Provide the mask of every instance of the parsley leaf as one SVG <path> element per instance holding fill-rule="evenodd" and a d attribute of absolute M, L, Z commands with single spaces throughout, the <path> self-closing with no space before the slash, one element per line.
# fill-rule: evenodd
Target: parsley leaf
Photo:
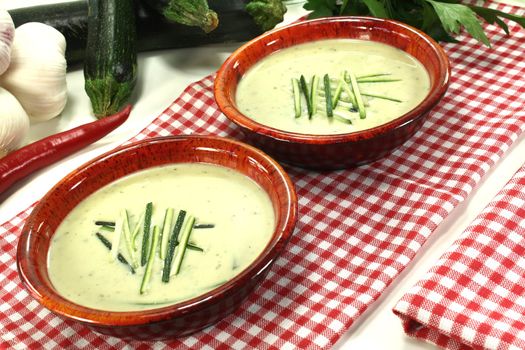
<path fill-rule="evenodd" d="M 465 5 L 459 4 L 451 4 L 439 2 L 431 0 L 425 0 L 433 6 L 446 32 L 455 34 L 459 34 L 462 25 L 475 39 L 476 39 L 484 43 L 485 45 L 490 46 L 490 42 L 484 32 L 480 22 L 476 16 L 475 12 Z"/>
<path fill-rule="evenodd" d="M 304 4 L 304 9 L 312 11 L 309 15 L 309 18 L 313 18 L 326 17 L 334 15 L 334 12 L 336 8 L 336 0 L 309 0 Z"/>
<path fill-rule="evenodd" d="M 367 6 L 370 11 L 370 14 L 373 16 L 383 18 L 388 18 L 388 14 L 386 10 L 385 5 L 382 1 L 376 0 L 363 0 L 363 3 Z"/>
<path fill-rule="evenodd" d="M 490 47 L 490 42 L 483 29 L 481 19 L 490 24 L 496 24 L 509 34 L 509 29 L 503 19 L 513 21 L 525 28 L 525 17 L 506 13 L 493 9 L 479 6 L 462 4 L 460 0 L 306 0 L 304 8 L 310 11 L 309 18 L 343 15 L 363 15 L 394 19 L 406 23 L 424 31 L 438 41 L 456 42 L 455 37 L 464 29 L 473 37 L 484 44 Z"/>
<path fill-rule="evenodd" d="M 499 17 L 507 19 L 515 22 L 525 28 L 525 17 L 521 17 L 516 15 L 510 14 L 494 9 L 476 6 L 469 6 L 477 15 L 481 17 L 490 24 L 494 24 L 495 23 L 499 25 L 507 34 L 509 34 L 508 27 Z"/>

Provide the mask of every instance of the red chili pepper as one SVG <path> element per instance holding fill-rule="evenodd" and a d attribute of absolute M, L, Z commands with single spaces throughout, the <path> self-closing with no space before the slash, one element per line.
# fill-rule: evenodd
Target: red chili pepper
<path fill-rule="evenodd" d="M 128 105 L 121 111 L 113 115 L 77 127 L 60 133 L 55 134 L 25 146 L 11 153 L 0 159 L 0 194 L 2 193 L 14 183 L 28 175 L 69 155 L 100 139 L 115 129 L 128 119 L 131 109 L 131 105 Z"/>

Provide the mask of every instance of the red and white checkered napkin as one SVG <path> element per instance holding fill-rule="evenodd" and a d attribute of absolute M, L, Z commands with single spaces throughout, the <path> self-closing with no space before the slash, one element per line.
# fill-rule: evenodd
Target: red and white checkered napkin
<path fill-rule="evenodd" d="M 503 189 L 440 259 L 437 263 L 395 306 L 394 311 L 403 321 L 405 330 L 409 335 L 429 341 L 448 349 L 492 349 L 496 350 L 515 349 L 525 349 L 525 244 L 525 166 L 523 166 Z"/>
<path fill-rule="evenodd" d="M 281 258 L 276 261 L 267 279 L 248 300 L 231 316 L 199 333 L 182 339 L 152 344 L 130 343 L 96 334 L 73 322 L 65 322 L 39 306 L 22 287 L 15 268 L 15 244 L 28 210 L 0 227 L 0 287 L 4 291 L 0 298 L 0 322 L 3 345 L 10 347 L 67 347 L 108 349 L 121 348 L 128 345 L 134 348 L 153 346 L 157 348 L 187 347 L 202 348 L 326 348 L 330 347 L 381 294 L 410 262 L 444 217 L 465 198 L 480 179 L 525 130 L 523 49 L 525 45 L 525 33 L 512 27 L 513 35 L 508 38 L 493 28 L 489 29 L 494 49 L 488 49 L 466 38 L 462 44 L 446 45 L 454 70 L 449 93 L 434 110 L 422 129 L 408 142 L 388 157 L 372 164 L 355 169 L 322 173 L 294 168 L 287 168 L 298 190 L 300 217 L 296 231 Z M 157 119 L 134 139 L 139 139 L 161 135 L 200 133 L 242 138 L 238 129 L 217 110 L 212 93 L 213 77 L 207 77 L 191 86 Z"/>

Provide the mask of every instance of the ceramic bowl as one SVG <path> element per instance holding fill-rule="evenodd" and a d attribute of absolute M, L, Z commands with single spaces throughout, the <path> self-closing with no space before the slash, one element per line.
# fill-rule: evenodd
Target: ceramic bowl
<path fill-rule="evenodd" d="M 447 56 L 439 44 L 422 32 L 408 25 L 391 20 L 363 17 L 334 17 L 299 22 L 274 30 L 256 38 L 237 49 L 224 63 L 217 73 L 214 89 L 215 99 L 221 111 L 233 122 L 239 126 L 245 135 L 246 141 L 260 147 L 281 162 L 309 168 L 336 169 L 356 166 L 376 160 L 390 153 L 410 138 L 422 125 L 429 112 L 445 94 L 449 84 L 450 66 Z M 430 91 L 424 100 L 412 110 L 388 123 L 367 130 L 335 135 L 316 135 L 288 132 L 258 123 L 238 110 L 235 99 L 237 86 L 242 77 L 252 66 L 265 57 L 279 50 L 295 45 L 322 39 L 340 39 L 342 38 L 369 40 L 388 44 L 406 52 L 420 61 L 428 72 L 431 84 Z"/>
<path fill-rule="evenodd" d="M 190 136 L 180 136 L 149 139 L 118 148 L 87 163 L 68 175 L 47 193 L 31 213 L 23 229 L 18 246 L 17 261 L 20 277 L 31 295 L 45 307 L 63 318 L 79 322 L 100 333 L 123 338 L 147 340 L 166 339 L 186 335 L 199 330 L 220 320 L 237 308 L 242 302 L 264 279 L 274 261 L 282 252 L 294 229 L 297 212 L 297 200 L 294 188 L 289 178 L 277 162 L 258 149 L 240 142 L 218 137 Z M 54 288 L 48 275 L 46 259 L 50 242 L 57 227 L 68 213 L 84 198 L 101 187 L 128 174 L 150 167 L 181 162 L 208 163 L 229 167 L 251 178 L 269 194 L 276 217 L 276 226 L 270 241 L 262 252 L 251 265 L 227 283 L 201 296 L 173 305 L 150 310 L 127 312 L 108 312 L 83 307 L 63 298 Z"/>

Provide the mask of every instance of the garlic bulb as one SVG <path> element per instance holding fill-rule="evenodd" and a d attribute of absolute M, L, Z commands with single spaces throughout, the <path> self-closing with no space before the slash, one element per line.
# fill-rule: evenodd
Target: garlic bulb
<path fill-rule="evenodd" d="M 16 98 L 6 90 L 0 87 L 0 104 L 1 108 L 0 123 L 0 158 L 19 147 L 24 139 L 29 129 L 30 121 L 28 116 Z"/>
<path fill-rule="evenodd" d="M 13 22 L 9 13 L 5 10 L 0 9 L 0 75 L 4 73 L 7 69 L 10 63 L 11 51 L 11 47 L 15 33 L 15 28 Z"/>
<path fill-rule="evenodd" d="M 67 101 L 66 68 L 65 52 L 66 44 L 64 36 L 57 29 L 42 23 L 30 22 L 16 28 L 16 36 L 11 49 L 11 63 L 8 69 L 0 78 L 0 85 L 12 93 L 18 100 L 33 122 L 51 119 L 61 113 L 65 106 Z"/>

